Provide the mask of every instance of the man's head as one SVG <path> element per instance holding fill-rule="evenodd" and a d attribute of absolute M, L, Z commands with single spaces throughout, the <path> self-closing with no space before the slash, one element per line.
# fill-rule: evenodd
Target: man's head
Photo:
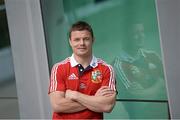
<path fill-rule="evenodd" d="M 69 42 L 75 56 L 76 57 L 87 57 L 92 56 L 92 46 L 94 39 L 93 32 L 91 27 L 88 23 L 81 21 L 79 21 L 72 25 L 72 26 L 69 33 Z"/>
<path fill-rule="evenodd" d="M 144 29 L 144 25 L 141 23 L 130 23 L 126 26 L 125 31 L 125 38 L 122 42 L 124 46 L 124 47 L 128 47 L 128 48 L 130 47 L 134 49 L 138 49 L 143 47 L 144 45 L 145 36 Z"/>
<path fill-rule="evenodd" d="M 71 35 L 72 31 L 81 31 L 86 30 L 90 32 L 91 36 L 93 39 L 94 41 L 94 36 L 93 31 L 91 27 L 87 22 L 82 21 L 78 21 L 72 25 L 69 31 L 69 39 L 71 39 Z"/>
<path fill-rule="evenodd" d="M 145 36 L 144 29 L 144 25 L 141 23 L 137 23 L 133 25 L 132 28 L 131 33 L 132 31 L 131 35 L 132 33 L 132 38 L 134 42 L 135 45 L 141 48 L 142 46 L 143 48 Z"/>

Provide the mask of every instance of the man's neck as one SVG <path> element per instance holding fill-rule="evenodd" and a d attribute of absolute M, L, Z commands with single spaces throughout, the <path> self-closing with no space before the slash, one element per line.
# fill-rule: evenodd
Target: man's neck
<path fill-rule="evenodd" d="M 76 56 L 74 55 L 75 60 L 85 68 L 88 66 L 89 66 L 90 63 L 92 59 L 92 55 L 86 56 Z"/>

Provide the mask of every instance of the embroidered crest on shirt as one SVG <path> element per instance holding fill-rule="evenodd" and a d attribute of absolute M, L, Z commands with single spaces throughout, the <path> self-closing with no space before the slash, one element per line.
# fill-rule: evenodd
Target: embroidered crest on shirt
<path fill-rule="evenodd" d="M 73 72 L 68 78 L 69 80 L 73 80 L 78 79 L 78 78 Z"/>
<path fill-rule="evenodd" d="M 92 71 L 91 77 L 91 81 L 94 83 L 100 83 L 102 80 L 102 75 L 100 71 L 101 70 L 94 70 L 96 71 Z"/>
<path fill-rule="evenodd" d="M 85 89 L 86 88 L 86 84 L 84 83 L 80 83 L 79 89 L 80 88 L 81 89 Z"/>

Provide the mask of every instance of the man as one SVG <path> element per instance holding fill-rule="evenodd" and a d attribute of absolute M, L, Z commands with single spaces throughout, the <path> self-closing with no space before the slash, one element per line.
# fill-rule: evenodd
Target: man
<path fill-rule="evenodd" d="M 113 108 L 115 103 L 116 93 L 115 83 L 114 72 L 111 66 L 105 63 L 103 60 L 99 59 L 92 55 L 92 46 L 94 42 L 94 37 L 93 32 L 91 27 L 87 22 L 79 21 L 72 25 L 69 34 L 69 42 L 73 52 L 72 56 L 59 63 L 55 64 L 52 69 L 49 90 L 49 96 L 53 111 L 53 119 L 103 119 L 103 112 L 110 112 Z"/>
<path fill-rule="evenodd" d="M 127 29 L 126 31 L 127 35 L 126 39 L 122 42 L 122 49 L 120 55 L 115 58 L 113 65 L 116 72 L 118 83 L 118 90 L 122 91 L 121 92 L 121 93 L 118 97 L 120 98 L 136 100 L 140 99 L 141 100 L 163 100 L 167 99 L 166 92 L 164 77 L 163 70 L 163 66 L 160 58 L 155 51 L 149 50 L 143 48 L 145 39 L 144 26 L 142 23 L 136 23 L 134 24 L 130 24 Z M 150 116 L 154 117 L 156 113 L 154 112 L 144 112 L 143 116 L 141 111 L 148 109 L 154 109 L 151 103 L 146 102 L 140 104 L 134 103 L 127 103 L 125 102 L 123 103 L 126 109 L 129 114 L 129 117 L 133 119 L 138 119 L 139 117 L 146 116 Z"/>

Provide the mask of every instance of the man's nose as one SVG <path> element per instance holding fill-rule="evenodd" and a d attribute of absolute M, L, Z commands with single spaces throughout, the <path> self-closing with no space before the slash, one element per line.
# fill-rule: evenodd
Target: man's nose
<path fill-rule="evenodd" d="M 84 40 L 82 38 L 80 41 L 81 46 L 82 45 L 84 45 Z"/>

